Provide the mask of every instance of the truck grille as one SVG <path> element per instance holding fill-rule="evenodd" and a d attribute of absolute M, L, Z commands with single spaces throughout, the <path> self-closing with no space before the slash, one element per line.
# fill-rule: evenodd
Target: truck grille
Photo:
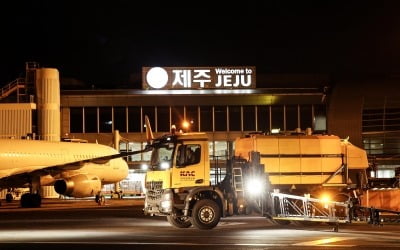
<path fill-rule="evenodd" d="M 161 199 L 161 197 L 164 191 L 162 188 L 163 182 L 161 181 L 148 181 L 150 182 L 146 182 L 145 186 L 147 191 L 146 196 L 147 199 L 152 200 L 157 200 Z"/>

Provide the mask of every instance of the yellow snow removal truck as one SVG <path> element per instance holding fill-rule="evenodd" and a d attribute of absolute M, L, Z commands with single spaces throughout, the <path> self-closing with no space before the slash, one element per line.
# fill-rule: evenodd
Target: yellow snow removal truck
<path fill-rule="evenodd" d="M 205 133 L 172 133 L 154 139 L 150 129 L 148 149 L 152 151 L 150 167 L 145 178 L 145 199 L 144 212 L 149 215 L 166 216 L 169 223 L 177 228 L 186 228 L 192 226 L 201 229 L 210 229 L 216 226 L 222 217 L 248 212 L 252 209 L 257 209 L 263 216 L 281 224 L 293 221 L 317 221 L 337 223 L 348 222 L 352 204 L 348 201 L 357 202 L 358 195 L 366 184 L 368 163 L 366 152 L 347 141 L 331 135 L 270 135 L 254 134 L 235 140 L 234 156 L 222 168 L 211 164 L 209 152 L 209 140 Z M 329 193 L 331 198 L 327 200 L 321 196 L 325 193 Z M 147 120 L 146 128 L 151 129 Z M 217 173 L 224 173 L 222 177 Z"/>

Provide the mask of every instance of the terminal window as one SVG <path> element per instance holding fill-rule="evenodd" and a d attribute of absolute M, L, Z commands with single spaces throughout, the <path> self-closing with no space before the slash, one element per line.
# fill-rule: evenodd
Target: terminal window
<path fill-rule="evenodd" d="M 114 129 L 119 131 L 120 132 L 127 132 L 126 119 L 126 108 L 124 107 L 114 107 L 113 114 L 114 117 L 113 118 Z"/>
<path fill-rule="evenodd" d="M 90 133 L 96 133 L 98 132 L 97 127 L 97 108 L 93 107 L 86 107 L 84 108 L 85 116 L 85 131 L 83 132 Z"/>
<path fill-rule="evenodd" d="M 226 131 L 227 129 L 227 110 L 226 106 L 215 106 L 214 109 L 214 116 L 215 122 L 214 127 L 215 125 L 215 131 Z"/>
<path fill-rule="evenodd" d="M 83 108 L 81 107 L 77 107 L 79 108 L 70 108 L 70 120 L 69 118 L 70 124 L 70 132 L 73 133 L 82 133 L 83 131 Z"/>
<path fill-rule="evenodd" d="M 255 106 L 243 106 L 243 130 L 246 131 L 254 131 L 256 130 L 255 121 L 256 123 L 255 112 Z"/>

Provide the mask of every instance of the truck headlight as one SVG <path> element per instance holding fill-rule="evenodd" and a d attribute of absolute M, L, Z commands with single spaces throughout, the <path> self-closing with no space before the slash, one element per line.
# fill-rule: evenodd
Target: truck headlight
<path fill-rule="evenodd" d="M 170 200 L 164 200 L 163 202 L 162 200 L 160 205 L 163 211 L 170 211 L 172 206 L 172 201 Z"/>
<path fill-rule="evenodd" d="M 171 190 L 166 190 L 166 191 L 162 196 L 160 203 L 161 210 L 164 212 L 168 212 L 172 211 L 173 201 L 173 194 Z"/>

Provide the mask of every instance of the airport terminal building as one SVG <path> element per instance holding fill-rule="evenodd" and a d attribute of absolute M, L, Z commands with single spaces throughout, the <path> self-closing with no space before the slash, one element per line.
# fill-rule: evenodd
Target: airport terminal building
<path fill-rule="evenodd" d="M 145 116 L 149 117 L 153 131 L 157 136 L 169 132 L 173 124 L 179 130 L 207 133 L 210 142 L 209 147 L 211 154 L 223 161 L 232 155 L 235 138 L 251 133 L 280 134 L 303 133 L 333 134 L 344 138 L 349 137 L 352 143 L 366 149 L 377 171 L 373 173 L 379 177 L 390 177 L 395 175 L 395 169 L 400 166 L 400 95 L 394 91 L 394 87 L 400 79 L 393 78 L 361 79 L 338 79 L 334 81 L 325 75 L 305 74 L 257 74 L 254 66 L 216 67 L 143 67 L 141 89 L 114 89 L 60 90 L 59 106 L 38 104 L 35 85 L 36 73 L 41 68 L 27 64 L 27 75 L 15 86 L 3 87 L 0 108 L 1 126 L 0 137 L 18 137 L 32 135 L 40 138 L 59 133 L 59 137 L 81 139 L 116 147 L 121 151 L 134 151 L 143 149 L 146 144 L 144 121 Z M 141 193 L 146 163 L 149 159 L 149 153 L 130 156 L 127 160 L 132 171 L 127 180 L 120 184 L 125 193 Z M 44 131 L 40 116 L 42 107 L 55 107 L 59 112 L 59 122 L 55 131 Z M 119 145 L 114 145 L 114 138 L 117 130 L 120 136 Z"/>

